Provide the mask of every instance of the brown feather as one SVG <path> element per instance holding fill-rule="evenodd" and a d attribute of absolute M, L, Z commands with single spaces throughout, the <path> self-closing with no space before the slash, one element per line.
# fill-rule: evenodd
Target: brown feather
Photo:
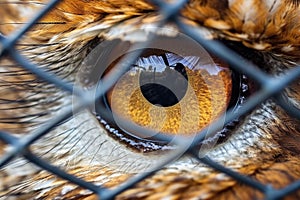
<path fill-rule="evenodd" d="M 155 6 L 146 1 L 136 0 L 117 1 L 81 0 L 76 1 L 64 0 L 46 16 L 24 37 L 20 40 L 17 48 L 30 60 L 45 69 L 51 70 L 61 77 L 69 73 L 65 80 L 74 81 L 81 61 L 90 51 L 89 46 L 92 41 L 110 40 L 118 38 L 125 40 L 125 36 L 121 34 L 114 34 L 113 29 L 125 33 L 140 29 L 146 24 L 154 24 L 160 19 Z M 294 65 L 300 54 L 300 37 L 299 2 L 287 0 L 190 0 L 181 12 L 182 19 L 188 24 L 197 28 L 209 38 L 238 42 L 247 47 L 279 60 L 282 66 L 274 65 L 269 71 L 275 74 Z M 238 128 L 228 141 L 211 150 L 208 155 L 227 167 L 267 184 L 271 184 L 276 188 L 282 188 L 300 178 L 299 141 L 300 133 L 299 122 L 289 116 L 280 108 L 269 100 L 252 112 Z M 122 183 L 134 174 L 129 171 L 121 171 L 122 164 L 131 167 L 135 164 L 125 159 L 120 161 L 121 166 L 101 162 L 102 156 L 97 161 L 95 150 L 99 148 L 97 144 L 100 126 L 90 115 L 85 113 L 77 115 L 74 120 L 63 125 L 35 143 L 31 149 L 46 160 L 87 181 L 112 188 Z M 264 196 L 258 191 L 191 159 L 182 158 L 154 175 L 119 195 L 116 199 L 160 199 L 165 198 L 178 199 L 260 199 Z M 51 85 L 46 84 L 18 66 L 8 58 L 0 59 L 1 68 L 0 97 L 4 98 L 0 105 L 0 129 L 21 135 L 42 125 L 72 101 L 67 95 Z M 31 199 L 97 199 L 94 194 L 25 162 L 19 157 L 0 170 L 0 198 Z M 37 11 L 45 1 L 34 1 L 43 3 L 39 4 L 29 1 L 7 1 L 1 0 L 0 12 L 3 20 L 0 26 L 0 33 L 8 35 L 14 32 Z M 151 163 L 157 158 L 152 155 L 133 152 L 110 137 L 102 131 L 102 141 L 108 141 L 108 147 L 119 153 L 118 148 L 123 149 L 126 155 L 135 157 L 139 160 Z M 300 103 L 299 84 L 295 84 L 286 92 L 294 101 Z M 298 199 L 300 195 L 299 190 L 285 199 Z M 0 143 L 0 155 L 10 148 Z M 28 117 L 35 114 L 43 115 L 37 119 Z M 60 134 L 62 130 L 67 132 L 69 126 L 73 128 L 66 134 Z M 86 128 L 95 131 L 86 133 Z M 136 40 L 129 35 L 128 40 Z"/>

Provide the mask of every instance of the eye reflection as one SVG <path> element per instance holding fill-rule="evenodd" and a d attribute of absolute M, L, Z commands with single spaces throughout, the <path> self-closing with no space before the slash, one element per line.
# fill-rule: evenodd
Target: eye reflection
<path fill-rule="evenodd" d="M 139 79 L 140 89 L 143 95 L 151 104 L 158 106 L 167 107 L 172 106 L 176 104 L 183 98 L 186 93 L 188 84 L 188 77 L 187 77 L 184 65 L 181 63 L 177 63 L 173 66 L 168 66 L 168 65 L 161 67 L 164 69 L 157 69 L 151 65 L 149 65 L 148 69 L 142 70 L 139 75 L 140 81 Z"/>
<path fill-rule="evenodd" d="M 192 135 L 200 131 L 204 128 L 219 116 L 226 111 L 231 98 L 232 88 L 232 81 L 231 77 L 232 73 L 228 66 L 214 58 L 202 58 L 194 55 L 190 56 L 181 56 L 174 53 L 157 49 L 146 49 L 140 58 L 132 65 L 131 69 L 126 72 L 106 95 L 108 105 L 114 116 L 120 117 L 129 120 L 137 125 L 153 130 L 158 133 L 175 135 L 177 134 Z M 128 133 L 137 136 L 131 130 L 127 130 L 119 125 L 119 128 Z M 120 58 L 107 69 L 112 69 Z"/>

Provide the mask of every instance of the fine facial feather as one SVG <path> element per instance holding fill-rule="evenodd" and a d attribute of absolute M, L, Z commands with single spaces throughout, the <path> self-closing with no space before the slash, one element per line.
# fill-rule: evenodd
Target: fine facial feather
<path fill-rule="evenodd" d="M 25 56 L 42 67 L 70 81 L 74 80 L 78 65 L 88 53 L 91 45 L 104 39 L 111 40 L 117 38 L 125 39 L 123 35 L 114 34 L 116 30 L 129 33 L 156 22 L 159 18 L 155 6 L 143 1 L 73 1 L 65 0 L 39 23 L 28 35 L 21 40 L 18 47 Z M 266 64 L 263 69 L 276 73 L 292 66 L 299 56 L 299 2 L 287 0 L 231 0 L 199 1 L 191 0 L 181 12 L 182 19 L 187 23 L 200 29 L 209 38 L 219 39 L 242 43 L 246 47 L 252 49 L 261 56 L 260 61 L 252 61 L 258 64 Z M 219 146 L 207 154 L 222 164 L 265 183 L 272 183 L 274 187 L 281 188 L 300 178 L 300 173 L 297 143 L 292 141 L 299 139 L 299 123 L 291 118 L 272 102 L 268 101 L 250 114 L 226 143 Z M 86 180 L 111 187 L 123 182 L 130 174 L 123 171 L 133 170 L 136 160 L 128 164 L 128 158 L 132 157 L 151 162 L 155 157 L 133 153 L 109 137 L 90 114 L 82 113 L 43 138 L 34 145 L 33 150 L 53 163 Z M 182 158 L 136 186 L 120 195 L 119 199 L 134 198 L 147 198 L 154 199 L 171 196 L 175 199 L 192 198 L 230 199 L 235 198 L 247 199 L 262 198 L 262 194 L 188 158 Z M 60 112 L 60 108 L 71 102 L 67 97 L 53 86 L 48 85 L 41 81 L 28 85 L 28 81 L 37 80 L 15 64 L 13 69 L 6 66 L 13 64 L 8 60 L 1 60 L 1 95 L 7 99 L 1 99 L 0 124 L 1 129 L 17 133 L 23 133 L 42 123 L 54 113 Z M 0 186 L 0 198 L 17 196 L 18 199 L 39 198 L 51 199 L 75 196 L 86 198 L 90 197 L 90 192 L 79 188 L 46 172 L 31 168 L 20 159 L 18 159 L 0 171 L 0 178 L 5 181 Z M 30 1 L 3 1 L 0 10 L 5 19 L 0 28 L 1 34 L 9 34 L 19 26 L 16 22 L 26 22 L 25 10 L 40 8 L 40 5 Z M 288 96 L 299 102 L 298 85 L 294 85 Z M 113 153 L 125 152 L 119 164 L 107 156 Z M 33 118 L 46 110 L 45 117 Z M 25 174 L 15 174 L 16 170 L 24 170 Z M 18 78 L 11 78 L 18 70 Z M 102 162 L 111 162 L 105 167 Z M 118 168 L 123 164 L 126 170 Z M 129 35 L 128 40 L 135 40 Z M 14 123 L 7 123 L 10 118 Z M 290 198 L 296 198 L 297 194 Z M 103 161 L 104 156 L 108 159 Z"/>

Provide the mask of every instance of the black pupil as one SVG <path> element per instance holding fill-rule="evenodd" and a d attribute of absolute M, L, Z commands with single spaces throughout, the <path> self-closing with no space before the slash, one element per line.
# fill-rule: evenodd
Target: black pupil
<path fill-rule="evenodd" d="M 148 101 L 154 105 L 165 107 L 173 106 L 179 102 L 183 98 L 186 93 L 188 84 L 188 80 L 186 72 L 184 65 L 180 63 L 176 63 L 175 65 L 170 66 L 166 66 L 163 71 L 156 71 L 155 68 L 151 71 L 142 71 L 140 76 L 140 80 L 141 90 L 143 95 Z"/>

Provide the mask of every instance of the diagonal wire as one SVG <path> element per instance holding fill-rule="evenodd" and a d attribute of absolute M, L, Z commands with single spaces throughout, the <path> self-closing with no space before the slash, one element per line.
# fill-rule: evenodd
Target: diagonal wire
<path fill-rule="evenodd" d="M 75 113 L 94 103 L 96 99 L 101 97 L 128 68 L 118 64 L 115 68 L 119 68 L 116 74 L 108 75 L 108 79 L 99 84 L 97 94 L 93 99 L 88 92 L 83 92 L 72 85 L 67 83 L 55 76 L 46 72 L 29 62 L 16 51 L 13 47 L 20 38 L 36 23 L 60 1 L 58 0 L 51 0 L 30 22 L 26 24 L 19 30 L 7 38 L 0 34 L 0 57 L 4 52 L 8 53 L 25 68 L 38 76 L 48 82 L 54 84 L 64 90 L 73 93 L 79 97 L 79 103 L 68 108 L 61 114 L 39 129 L 28 136 L 20 139 L 12 136 L 7 133 L 0 132 L 0 139 L 6 143 L 14 147 L 0 159 L 0 168 L 7 163 L 17 155 L 20 154 L 33 163 L 45 169 L 50 172 L 90 190 L 97 194 L 103 199 L 111 199 L 115 196 L 151 175 L 173 160 L 185 151 L 183 143 L 177 138 L 177 144 L 181 144 L 178 152 L 173 154 L 150 172 L 141 174 L 127 181 L 127 182 L 112 190 L 105 189 L 84 181 L 63 171 L 32 154 L 28 149 L 30 145 L 53 129 L 56 125 L 69 118 Z M 238 113 L 228 112 L 230 113 L 226 118 L 227 122 L 250 111 L 265 100 L 273 96 L 277 103 L 287 111 L 292 116 L 299 118 L 299 110 L 295 107 L 280 93 L 286 86 L 299 77 L 300 73 L 300 66 L 288 72 L 288 74 L 276 79 L 271 77 L 249 62 L 245 61 L 241 64 L 239 55 L 218 42 L 214 41 L 208 41 L 201 37 L 193 27 L 188 26 L 179 20 L 178 13 L 188 0 L 182 0 L 176 3 L 169 3 L 157 0 L 152 0 L 160 9 L 163 19 L 157 26 L 159 28 L 168 21 L 174 20 L 181 30 L 198 41 L 204 47 L 229 63 L 235 69 L 242 72 L 262 85 L 262 89 L 256 93 L 254 97 L 250 98 Z M 206 157 L 200 158 L 196 151 L 196 145 L 204 139 L 208 132 L 207 128 L 195 139 L 188 152 L 200 161 L 224 173 L 265 193 L 267 199 L 279 199 L 290 193 L 294 192 L 300 188 L 300 180 L 294 183 L 281 190 L 275 190 L 269 187 L 237 173 L 227 168 L 216 163 L 212 160 Z M 219 121 L 212 124 L 209 131 L 213 132 L 221 128 L 224 122 Z M 123 58 L 133 62 L 143 51 L 139 51 L 132 57 L 127 57 Z M 151 36 L 147 42 L 143 44 L 140 48 L 147 46 L 155 36 Z"/>

